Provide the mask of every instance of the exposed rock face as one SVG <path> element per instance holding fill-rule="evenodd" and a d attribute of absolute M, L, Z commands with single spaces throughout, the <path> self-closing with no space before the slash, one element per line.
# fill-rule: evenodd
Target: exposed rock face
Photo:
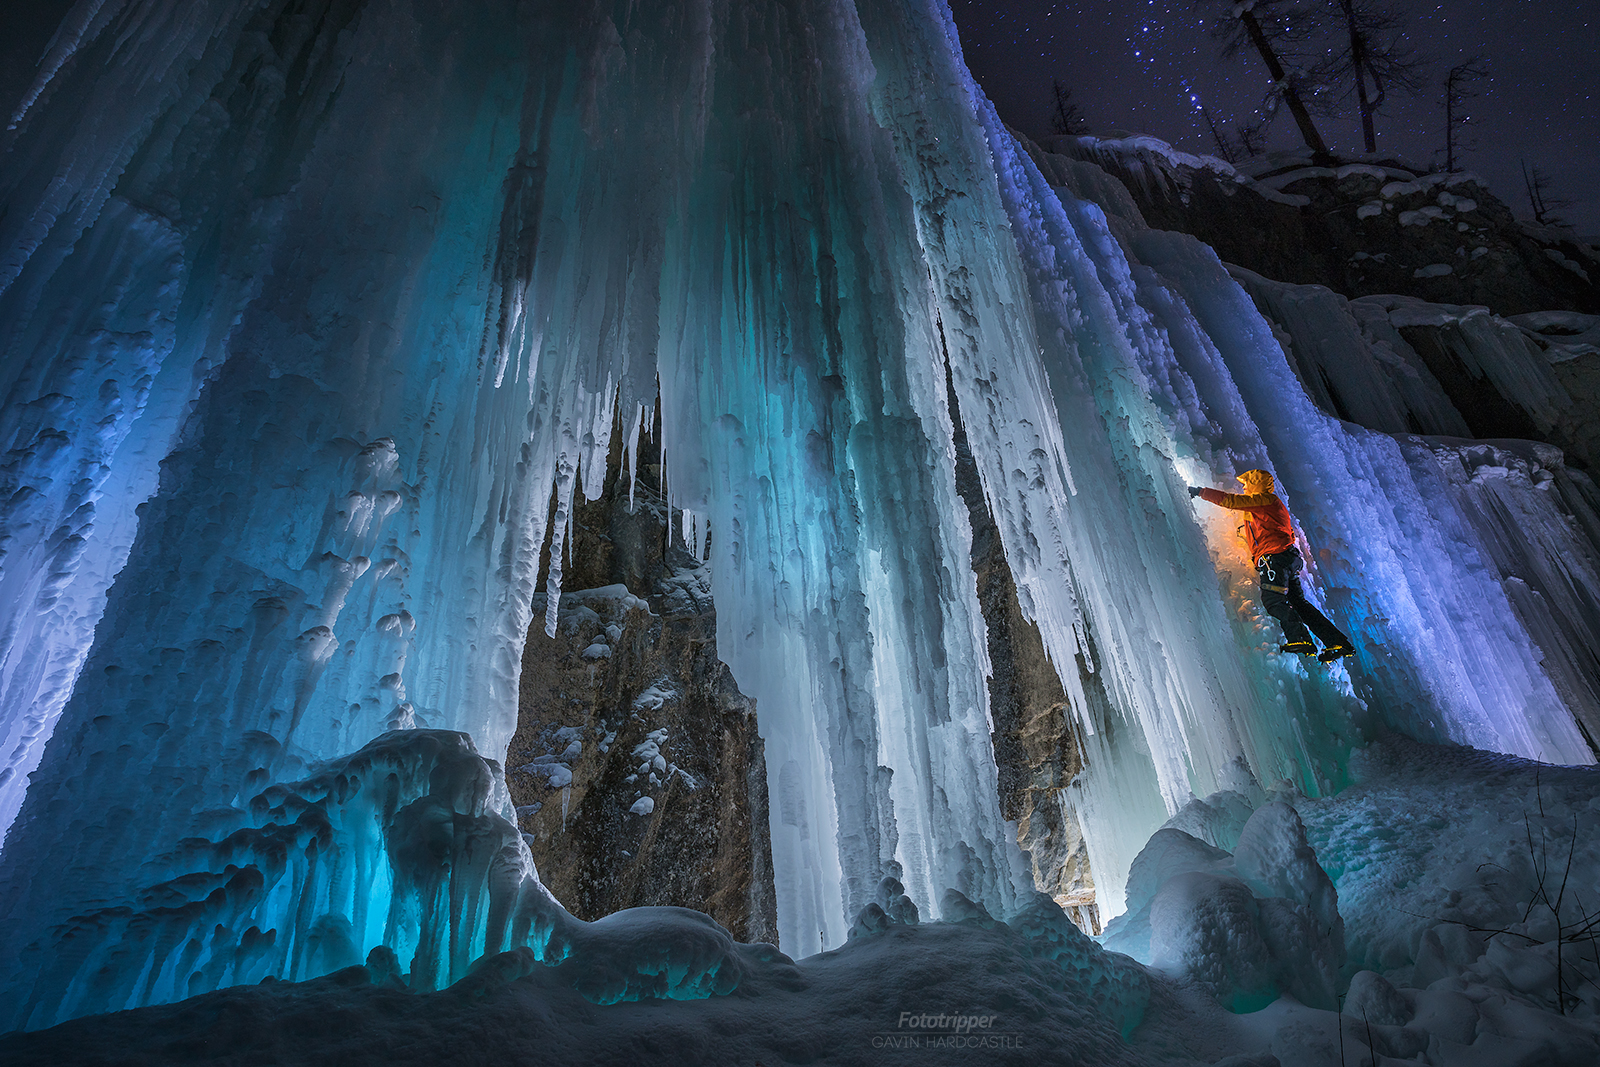
<path fill-rule="evenodd" d="M 1184 157 L 1149 138 L 1106 140 L 1090 137 L 1056 137 L 1033 156 L 1050 179 L 1087 198 L 1086 178 L 1075 164 L 1089 164 L 1121 182 L 1149 227 L 1190 233 L 1213 247 L 1222 259 L 1278 281 L 1322 285 L 1349 297 L 1397 293 L 1440 304 L 1480 305 L 1505 316 L 1556 309 L 1600 314 L 1600 252 L 1563 230 L 1520 223 L 1507 206 L 1469 174 L 1420 174 L 1394 163 L 1312 167 L 1294 159 L 1250 161 L 1248 177 L 1205 157 Z"/>
<path fill-rule="evenodd" d="M 1383 432 L 1460 438 L 1539 440 L 1563 450 L 1570 464 L 1591 471 L 1600 466 L 1596 427 L 1600 420 L 1600 317 L 1556 310 L 1503 319 L 1480 306 L 1433 304 L 1394 294 L 1347 299 L 1322 286 L 1282 283 L 1233 265 L 1228 268 L 1269 322 L 1310 399 L 1330 415 Z"/>
<path fill-rule="evenodd" d="M 1543 441 L 1563 450 L 1568 463 L 1592 473 L 1600 469 L 1600 351 L 1595 345 L 1562 345 L 1562 335 L 1506 323 L 1501 327 L 1526 349 L 1525 363 L 1549 374 L 1552 386 L 1540 403 L 1533 403 L 1497 385 L 1474 357 L 1474 340 L 1458 322 L 1442 322 L 1400 328 L 1399 333 L 1423 361 L 1467 423 L 1471 436 L 1478 439 L 1508 438 Z M 1586 316 L 1596 327 L 1600 327 L 1600 317 Z M 1531 315 L 1524 318 L 1538 320 L 1545 316 Z"/>
<path fill-rule="evenodd" d="M 669 544 L 668 513 L 648 451 L 643 456 L 633 507 L 616 446 L 602 497 L 576 507 L 556 636 L 545 635 L 542 598 L 524 654 L 519 723 L 509 751 L 507 780 L 542 881 L 573 914 L 588 921 L 634 905 L 677 905 L 705 911 L 740 940 L 776 942 L 776 906 L 769 842 L 765 764 L 752 701 L 743 696 L 716 654 L 715 619 L 705 569 L 677 541 Z"/>
<path fill-rule="evenodd" d="M 1354 378 L 1290 355 L 1311 397 L 1331 415 L 1386 432 L 1538 440 L 1560 447 L 1577 467 L 1594 471 L 1600 460 L 1600 248 L 1578 241 L 1570 231 L 1522 222 L 1471 174 L 1420 174 L 1392 163 L 1315 167 L 1286 155 L 1235 168 L 1216 159 L 1184 155 L 1150 138 L 1058 137 L 1028 150 L 1051 182 L 1102 206 L 1113 229 L 1143 225 L 1189 233 L 1212 246 L 1293 346 L 1323 347 L 1332 361 L 1361 360 L 1348 343 L 1303 332 L 1246 275 L 1259 276 L 1282 290 L 1318 286 L 1344 299 L 1375 305 L 1421 301 L 1433 306 L 1420 317 L 1399 310 L 1389 355 L 1411 376 L 1447 398 L 1442 412 L 1413 411 L 1397 425 L 1358 410 L 1361 398 L 1341 397 L 1337 380 Z M 1462 324 L 1485 309 L 1498 319 L 1469 338 Z M 1474 352 L 1488 338 L 1490 351 Z"/>
<path fill-rule="evenodd" d="M 1591 475 L 1600 470 L 1600 316 L 1579 317 L 1556 314 L 1528 316 L 1517 321 L 1519 325 L 1543 338 L 1547 344 L 1546 355 L 1558 381 L 1574 401 L 1572 408 L 1558 416 L 1557 427 L 1570 444 L 1570 452 L 1587 459 Z"/>
<path fill-rule="evenodd" d="M 765 762 L 752 704 L 716 656 L 715 617 L 706 570 L 672 534 L 647 444 L 632 507 L 617 449 L 600 499 L 576 507 L 555 637 L 545 635 L 542 598 L 524 653 L 519 724 L 508 757 L 507 780 L 542 881 L 573 914 L 590 921 L 626 907 L 671 904 L 704 910 L 743 941 L 776 941 L 776 910 L 769 842 Z M 1003 812 L 1018 823 L 1020 845 L 1031 853 L 1035 885 L 1056 899 L 1086 932 L 1100 932 L 1094 884 L 1082 831 L 1065 788 L 1082 767 L 1082 756 L 1069 722 L 1065 694 L 1036 627 L 1022 617 L 1016 591 L 963 434 L 958 433 L 958 476 L 975 528 L 973 557 L 995 673 L 990 685 Z"/>
<path fill-rule="evenodd" d="M 1100 933 L 1093 878 L 1081 827 L 1065 788 L 1083 766 L 1082 754 L 1069 720 L 1066 693 L 1045 652 L 1039 629 L 1023 617 L 998 531 L 989 512 L 966 437 L 958 422 L 956 436 L 958 488 L 967 504 L 973 533 L 973 565 L 988 634 L 988 647 L 993 671 L 989 691 L 1002 814 L 1018 824 L 1019 846 L 1030 854 L 1035 887 L 1055 899 L 1086 933 Z"/>

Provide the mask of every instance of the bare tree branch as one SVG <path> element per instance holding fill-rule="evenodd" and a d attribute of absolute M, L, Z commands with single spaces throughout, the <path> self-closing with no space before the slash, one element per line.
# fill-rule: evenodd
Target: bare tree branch
<path fill-rule="evenodd" d="M 1554 213 L 1572 205 L 1570 200 L 1548 196 L 1550 178 L 1536 165 L 1531 166 L 1524 160 L 1521 162 L 1526 190 L 1535 222 L 1541 225 L 1560 226 L 1566 222 Z"/>
<path fill-rule="evenodd" d="M 1480 95 L 1473 85 L 1489 76 L 1490 70 L 1486 59 L 1481 55 L 1476 55 L 1451 67 L 1447 73 L 1444 82 L 1445 95 L 1443 105 L 1445 112 L 1445 168 L 1448 173 L 1457 171 L 1458 153 L 1472 146 L 1461 140 L 1462 133 L 1473 120 L 1467 109 L 1467 102 Z"/>
<path fill-rule="evenodd" d="M 1312 37 L 1316 27 L 1315 6 L 1300 0 L 1200 0 L 1203 8 L 1217 13 L 1212 22 L 1212 31 L 1223 43 L 1223 57 L 1235 57 L 1247 48 L 1256 51 L 1269 72 L 1275 90 L 1294 118 L 1303 140 L 1315 158 L 1326 161 L 1332 157 L 1312 118 L 1301 89 L 1310 86 L 1306 76 L 1310 66 L 1298 53 L 1299 46 Z"/>
<path fill-rule="evenodd" d="M 1392 90 L 1415 94 L 1424 89 L 1427 60 L 1406 43 L 1409 33 L 1408 18 L 1398 9 L 1384 5 L 1381 0 L 1328 0 L 1337 10 L 1340 42 L 1312 70 L 1311 77 L 1325 90 L 1323 106 L 1337 114 L 1354 102 L 1362 123 L 1365 152 L 1373 153 L 1377 151 L 1374 117 Z"/>

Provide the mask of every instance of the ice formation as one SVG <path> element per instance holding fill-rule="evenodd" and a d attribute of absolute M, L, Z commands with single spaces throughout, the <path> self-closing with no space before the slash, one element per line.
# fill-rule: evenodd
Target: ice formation
<path fill-rule="evenodd" d="M 1307 841 L 1303 824 L 1293 807 L 1278 801 L 1253 812 L 1240 828 L 1231 853 L 1169 825 L 1153 835 L 1133 864 L 1127 885 L 1129 910 L 1107 927 L 1105 946 L 1179 974 L 1187 974 L 1224 1006 L 1237 1013 L 1259 1010 L 1286 992 L 1305 1005 L 1336 1011 L 1345 956 L 1344 929 L 1335 889 Z"/>
<path fill-rule="evenodd" d="M 614 427 L 633 440 L 659 404 L 667 487 L 694 552 L 709 559 L 720 652 L 758 708 L 768 761 L 781 942 L 796 957 L 839 942 L 888 877 L 929 917 L 959 897 L 1007 915 L 1032 899 L 1026 871 L 998 807 L 967 512 L 954 486 L 953 421 L 963 422 L 1026 614 L 1038 623 L 1084 733 L 1088 770 L 1074 790 L 1110 915 L 1138 844 L 1192 797 L 1288 782 L 1314 796 L 1344 783 L 1349 749 L 1369 723 L 1557 762 L 1593 760 L 1570 708 L 1592 681 L 1597 629 L 1593 491 L 1540 450 L 1402 437 L 1341 422 L 1307 397 L 1272 327 L 1205 245 L 1147 229 L 1111 186 L 1083 199 L 1067 164 L 1024 152 L 971 81 L 942 0 L 654 5 L 202 2 L 82 0 L 7 131 L 0 222 L 0 546 L 0 680 L 6 765 L 0 817 L 16 814 L 0 856 L 0 1026 L 31 1025 L 245 980 L 264 959 L 302 976 L 378 947 L 411 949 L 409 915 L 447 909 L 421 973 L 447 982 L 496 941 L 549 948 L 504 917 L 540 892 L 493 781 L 516 717 L 516 675 L 547 538 L 552 628 L 573 494 L 597 495 Z M 1270 654 L 1226 521 L 1191 510 L 1183 485 L 1270 466 L 1306 533 L 1323 599 L 1362 650 L 1352 673 L 1311 674 Z M 400 794 L 454 797 L 405 862 L 366 814 L 331 836 L 308 824 L 393 782 L 336 771 L 372 744 L 401 746 L 418 774 L 417 728 L 465 733 L 490 760 Z M 701 964 L 640 960 L 634 974 L 676 973 L 696 992 L 720 988 Z M 294 869 L 331 849 L 334 858 L 245 894 L 245 870 Z M 445 830 L 483 818 L 495 860 Z M 341 774 L 355 798 L 299 788 Z M 452 873 L 418 881 L 430 855 Z"/>
<path fill-rule="evenodd" d="M 1256 803 L 1236 792 L 1191 801 L 1155 835 L 1137 862 L 1130 897 L 1164 897 L 1163 939 L 1190 950 L 1147 967 L 1093 943 L 1047 898 L 1035 897 L 1002 923 L 956 891 L 946 895 L 940 922 L 921 921 L 896 880 L 885 878 L 843 947 L 794 962 L 767 946 L 734 946 L 702 917 L 676 909 L 639 909 L 597 924 L 558 962 L 525 946 L 482 958 L 452 987 L 438 993 L 406 986 L 403 966 L 386 946 L 318 980 L 239 985 L 177 1004 L 95 1016 L 39 1033 L 0 1035 L 0 1059 L 22 1065 L 101 1060 L 168 1066 L 232 1059 L 422 1066 L 459 1057 L 464 1033 L 480 1058 L 512 1061 L 532 1047 L 553 1064 L 820 1062 L 877 1066 L 902 1053 L 932 1064 L 1061 1062 L 1174 1067 L 1347 1067 L 1354 1062 L 1589 1067 L 1600 1059 L 1600 989 L 1587 888 L 1600 880 L 1600 835 L 1592 826 L 1600 767 L 1564 768 L 1396 738 L 1366 746 L 1350 762 L 1353 784 L 1332 798 Z M 1271 982 L 1320 981 L 1329 937 L 1262 952 L 1262 941 L 1302 917 L 1331 921 L 1332 888 L 1348 949 L 1342 1005 L 1318 1008 L 1286 995 L 1251 1013 L 1234 1014 L 1212 997 L 1217 978 L 1256 976 Z M 471 758 L 460 736 L 413 731 L 452 765 Z M 1221 893 L 1188 894 L 1205 870 Z M 386 743 L 371 753 L 374 768 L 400 754 Z M 698 977 L 674 987 L 664 961 Z"/>

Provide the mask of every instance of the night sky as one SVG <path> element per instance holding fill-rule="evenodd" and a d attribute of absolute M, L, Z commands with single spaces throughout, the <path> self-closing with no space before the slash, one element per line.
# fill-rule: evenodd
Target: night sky
<path fill-rule="evenodd" d="M 1215 0 L 1199 6 L 1192 0 L 951 0 L 969 66 L 1007 123 L 1030 135 L 1050 133 L 1051 79 L 1068 84 L 1093 133 L 1124 131 L 1152 134 L 1186 151 L 1215 154 L 1214 143 L 1194 102 L 1203 104 L 1225 131 L 1249 120 L 1270 79 L 1254 51 L 1223 61 L 1216 43 L 1199 24 L 1203 6 L 1220 9 Z M 1529 215 L 1518 159 L 1537 165 L 1552 178 L 1551 194 L 1573 202 L 1559 213 L 1583 234 L 1600 238 L 1600 5 L 1592 0 L 1452 0 L 1446 3 L 1394 0 L 1411 18 L 1413 46 L 1434 60 L 1424 95 L 1411 99 L 1392 94 L 1376 120 L 1378 151 L 1425 168 L 1444 145 L 1441 78 L 1451 65 L 1482 52 L 1493 73 L 1470 106 L 1478 125 L 1467 133 L 1476 143 L 1459 164 L 1481 175 L 1521 218 Z M 1357 155 L 1363 150 L 1357 120 L 1318 119 L 1318 127 L 1336 155 Z M 1274 123 L 1269 148 L 1298 145 L 1293 119 L 1283 109 Z"/>
<path fill-rule="evenodd" d="M 1213 143 L 1191 99 L 1201 101 L 1224 130 L 1249 120 L 1268 82 L 1265 70 L 1253 53 L 1223 62 L 1216 43 L 1200 28 L 1196 0 L 951 0 L 969 65 L 1005 120 L 1029 135 L 1049 133 L 1050 82 L 1057 77 L 1070 87 L 1094 133 L 1121 130 L 1151 134 L 1192 152 L 1213 152 Z M 1518 159 L 1537 165 L 1552 177 L 1552 194 L 1573 202 L 1560 213 L 1584 234 L 1600 239 L 1600 5 L 1593 0 L 1451 0 L 1447 3 L 1392 0 L 1412 15 L 1416 48 L 1435 58 L 1430 85 L 1421 98 L 1392 97 L 1377 119 L 1378 150 L 1426 167 L 1443 144 L 1439 82 L 1448 66 L 1479 52 L 1487 56 L 1494 73 L 1471 108 L 1479 123 L 1469 134 L 1478 146 L 1464 155 L 1465 166 L 1486 177 L 1492 190 L 1522 216 L 1528 215 Z M 71 0 L 0 1 L 0 101 L 9 107 L 31 79 L 35 59 Z M 1335 153 L 1357 154 L 1362 146 L 1355 121 L 1317 120 Z M 1298 144 L 1292 121 L 1285 111 L 1275 120 L 1271 148 Z"/>

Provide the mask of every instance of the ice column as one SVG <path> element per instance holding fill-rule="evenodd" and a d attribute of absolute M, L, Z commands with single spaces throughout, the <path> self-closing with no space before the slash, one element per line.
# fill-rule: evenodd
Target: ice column
<path fill-rule="evenodd" d="M 1564 576 L 1525 566 L 1476 492 L 1463 492 L 1450 447 L 1431 449 L 1341 423 L 1311 403 L 1268 325 L 1208 248 L 1185 236 L 1149 232 L 1135 216 L 1110 220 L 1100 207 L 1054 188 L 1001 125 L 951 51 L 936 46 L 942 12 L 933 7 L 914 19 L 892 5 L 862 17 L 869 35 L 920 45 L 873 49 L 879 116 L 896 134 L 928 259 L 962 413 L 1026 612 L 1039 622 L 1087 737 L 1088 770 L 1075 788 L 1108 915 L 1115 913 L 1129 853 L 1118 842 L 1139 842 L 1191 794 L 1288 785 L 1313 794 L 1342 785 L 1346 755 L 1371 715 L 1413 736 L 1441 738 L 1563 763 L 1594 759 L 1561 693 L 1583 701 L 1584 644 L 1594 632 L 1594 552 L 1568 516 L 1589 514 L 1583 500 L 1549 493 L 1529 533 L 1574 557 Z M 1253 610 L 1254 583 L 1225 514 L 1189 503 L 1185 482 L 1223 483 L 1252 465 L 1274 469 L 1313 549 L 1312 580 L 1323 583 L 1331 608 L 1364 650 L 1353 675 L 1307 672 L 1275 654 L 1276 630 Z M 1511 477 L 1501 507 L 1526 508 L 1533 499 Z M 1519 593 L 1530 572 L 1552 596 Z M 1400 409 L 1403 397 L 1371 397 L 1372 403 Z M 998 182 L 971 161 L 988 159 Z"/>
<path fill-rule="evenodd" d="M 848 4 L 481 5 L 466 13 L 404 4 L 174 4 L 151 1 L 102 6 L 13 136 L 19 200 L 91 205 L 77 215 L 44 211 L 7 246 L 32 323 L 80 315 L 85 279 L 107 288 L 121 275 L 86 258 L 85 227 L 127 244 L 153 212 L 169 229 L 125 268 L 139 313 L 167 331 L 124 361 L 165 399 L 129 423 L 141 450 L 85 452 L 140 518 L 90 648 L 83 647 L 98 604 L 86 600 L 62 646 L 84 664 L 65 709 L 5 850 L 0 902 L 9 946 L 48 959 L 60 918 L 139 898 L 146 888 L 186 874 L 177 842 L 227 831 L 252 796 L 397 727 L 459 728 L 497 755 L 514 725 L 516 673 L 543 541 L 559 560 L 573 492 L 597 492 L 610 432 L 652 408 L 658 371 L 672 501 L 709 518 L 724 652 L 760 708 L 779 800 L 773 806 L 786 946 L 797 953 L 834 943 L 886 873 L 902 877 L 926 915 L 949 886 L 1004 913 L 1026 880 L 996 799 L 983 684 L 984 647 L 954 469 L 942 347 L 900 148 L 873 113 L 869 50 Z M 97 433 L 89 375 L 41 385 L 69 342 L 15 331 L 5 339 L 32 375 L 13 384 L 15 410 L 74 412 L 61 434 Z M 107 108 L 99 132 L 75 141 L 81 99 L 131 100 L 155 83 L 144 109 Z M 104 523 L 57 570 L 93 577 L 72 560 L 116 556 Z M 78 505 L 51 496 L 56 526 Z M 45 862 L 63 839 L 75 844 L 65 861 Z"/>
<path fill-rule="evenodd" d="M 553 487 L 568 495 L 602 457 L 617 403 L 637 404 L 654 368 L 631 370 L 597 329 L 589 346 L 556 347 L 581 329 L 570 319 L 528 321 L 540 165 L 582 134 L 581 84 L 564 62 L 584 40 L 561 16 L 490 4 L 466 12 L 382 5 L 99 4 L 93 25 L 7 139 L 6 300 L 4 428 L 13 444 L 5 585 L 18 621 L 4 629 L 6 721 L 42 735 L 54 704 L 65 708 L 4 847 L 0 899 L 6 974 L 27 985 L 21 954 L 49 959 L 60 919 L 142 901 L 147 888 L 186 871 L 177 843 L 232 825 L 255 792 L 401 726 L 460 728 L 497 756 L 515 724 L 516 679 Z M 604 302 L 566 299 L 589 280 L 568 269 L 549 297 L 568 314 L 605 318 Z M 14 781 L 37 754 L 6 752 Z"/>
<path fill-rule="evenodd" d="M 254 280 L 255 247 L 276 217 L 269 200 L 247 215 L 208 196 L 219 175 L 184 166 L 196 150 L 228 157 L 223 184 L 259 181 L 264 145 L 248 137 L 252 127 L 308 121 L 330 90 L 326 63 L 309 63 L 295 98 L 270 88 L 233 103 L 234 126 L 219 125 L 215 40 L 237 38 L 251 19 L 226 5 L 198 5 L 178 20 L 176 6 L 129 18 L 121 4 L 83 4 L 74 9 L 42 63 L 37 83 L 0 137 L 0 197 L 9 207 L 0 219 L 0 521 L 0 836 L 9 826 L 84 659 L 109 583 L 126 559 L 136 524 L 134 509 L 156 489 L 157 469 Z M 293 171 L 300 152 L 282 143 L 271 167 Z M 261 42 L 247 39 L 237 46 L 241 63 L 255 57 Z M 83 70 L 139 71 L 140 77 L 86 77 Z M 306 43 L 291 36 L 282 46 L 292 51 Z"/>
<path fill-rule="evenodd" d="M 970 564 L 970 531 L 955 483 L 943 353 L 906 171 L 913 166 L 877 113 L 876 84 L 899 75 L 877 66 L 880 48 L 925 52 L 927 41 L 899 36 L 880 41 L 847 5 L 765 9 L 740 5 L 716 54 L 707 155 L 690 186 L 683 216 L 669 231 L 661 358 L 665 452 L 672 500 L 709 516 L 720 652 L 757 705 L 768 757 L 780 933 L 786 951 L 805 953 L 842 940 L 846 917 L 873 899 L 879 878 L 894 873 L 927 915 L 948 886 L 1005 911 L 1023 880 L 1012 834 L 999 817 L 984 684 L 986 653 Z M 784 29 L 781 47 L 756 31 L 769 18 Z"/>

